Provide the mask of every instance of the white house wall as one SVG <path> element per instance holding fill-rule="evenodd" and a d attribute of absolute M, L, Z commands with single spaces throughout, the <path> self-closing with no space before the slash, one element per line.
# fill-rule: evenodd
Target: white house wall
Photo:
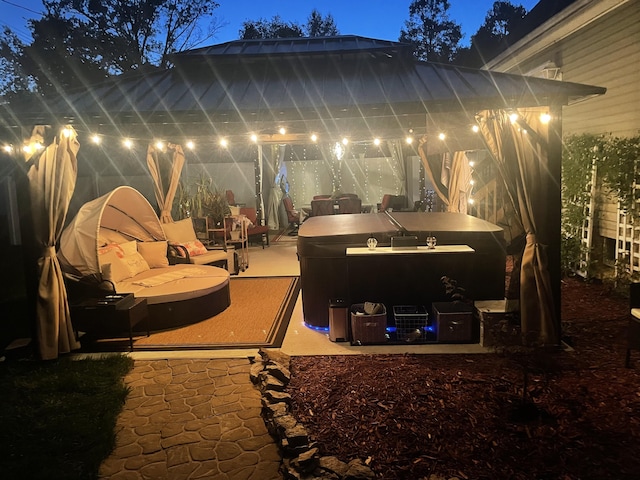
<path fill-rule="evenodd" d="M 606 94 L 580 102 L 573 103 L 563 108 L 563 135 L 590 133 L 624 137 L 638 136 L 640 132 L 640 2 L 636 0 L 578 0 L 534 31 L 501 55 L 487 64 L 485 68 L 497 71 L 515 73 L 529 72 L 537 76 L 544 76 L 543 67 L 551 62 L 558 66 L 563 81 L 595 85 L 607 88 Z M 619 211 L 617 201 L 600 190 L 593 203 L 595 207 L 585 222 L 584 246 L 590 251 L 597 244 L 593 242 L 599 237 L 615 239 L 616 251 L 614 255 L 627 254 L 627 246 L 631 245 L 631 251 L 640 249 L 634 242 L 640 242 L 631 231 L 623 213 Z M 636 262 L 631 262 L 635 270 L 640 269 Z"/>

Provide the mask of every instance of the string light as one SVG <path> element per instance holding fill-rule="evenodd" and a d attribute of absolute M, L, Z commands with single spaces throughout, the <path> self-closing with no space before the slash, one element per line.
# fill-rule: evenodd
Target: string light
<path fill-rule="evenodd" d="M 349 142 L 348 138 L 344 137 L 342 140 L 342 144 L 346 146 L 346 144 L 347 146 Z"/>
<path fill-rule="evenodd" d="M 228 140 L 226 138 L 222 138 L 219 143 L 223 148 L 227 148 L 228 146 Z"/>
<path fill-rule="evenodd" d="M 379 146 L 380 144 L 380 140 L 379 138 L 375 138 L 373 142 L 375 144 L 373 145 Z"/>
<path fill-rule="evenodd" d="M 445 133 L 441 132 L 440 134 L 439 132 L 438 138 L 441 140 L 445 140 L 446 136 Z"/>
<path fill-rule="evenodd" d="M 13 147 L 11 145 L 5 144 L 3 147 L 3 151 L 9 154 L 13 152 Z"/>
<path fill-rule="evenodd" d="M 409 136 L 408 135 L 405 139 L 405 142 L 409 145 L 411 145 L 413 142 L 413 137 Z"/>
<path fill-rule="evenodd" d="M 474 133 L 478 133 L 480 129 L 478 125 L 474 125 L 472 126 L 472 130 Z"/>
<path fill-rule="evenodd" d="M 72 129 L 67 127 L 62 130 L 62 135 L 66 138 L 70 138 L 72 135 L 73 131 Z"/>
<path fill-rule="evenodd" d="M 189 140 L 186 143 L 186 147 L 190 150 L 194 150 L 195 148 L 195 143 L 193 141 Z"/>
<path fill-rule="evenodd" d="M 253 143 L 257 143 L 258 139 L 258 136 L 254 133 L 252 134 L 251 134 L 250 138 Z"/>
<path fill-rule="evenodd" d="M 101 138 L 99 135 L 95 134 L 91 136 L 91 141 L 95 144 L 97 145 L 101 143 Z"/>
<path fill-rule="evenodd" d="M 129 139 L 127 138 L 123 140 L 123 144 L 125 148 L 131 149 L 133 146 L 133 142 Z"/>
<path fill-rule="evenodd" d="M 286 129 L 284 127 L 280 127 L 279 132 L 281 135 L 285 135 L 286 133 Z"/>
<path fill-rule="evenodd" d="M 540 115 L 540 119 L 541 123 L 546 124 L 548 124 L 549 123 L 551 119 L 551 115 L 548 113 L 543 113 Z"/>
<path fill-rule="evenodd" d="M 315 133 L 310 136 L 311 141 L 315 143 L 316 141 L 317 143 L 318 137 Z"/>
<path fill-rule="evenodd" d="M 165 146 L 164 147 L 164 143 L 162 141 L 158 141 L 155 143 L 155 147 L 159 150 L 163 151 Z"/>
<path fill-rule="evenodd" d="M 509 118 L 512 124 L 516 123 L 519 117 L 517 113 L 511 113 L 509 116 Z"/>

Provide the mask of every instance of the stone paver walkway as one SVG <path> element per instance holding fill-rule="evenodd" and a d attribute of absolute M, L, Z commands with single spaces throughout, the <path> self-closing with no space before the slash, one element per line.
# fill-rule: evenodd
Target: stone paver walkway
<path fill-rule="evenodd" d="M 261 414 L 261 393 L 250 381 L 250 363 L 248 359 L 183 360 L 136 361 L 125 382 L 131 389 L 116 426 L 117 438 L 114 453 L 101 464 L 100 478 L 118 480 L 174 479 L 249 480 L 283 479 L 279 472 L 281 457 L 274 440 L 268 432 Z"/>

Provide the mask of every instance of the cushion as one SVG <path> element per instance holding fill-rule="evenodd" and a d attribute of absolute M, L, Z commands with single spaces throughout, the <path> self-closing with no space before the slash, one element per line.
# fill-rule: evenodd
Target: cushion
<path fill-rule="evenodd" d="M 151 269 L 148 264 L 141 254 L 136 251 L 130 255 L 126 255 L 121 259 L 126 264 L 129 269 L 130 273 L 130 278 L 140 273 Z"/>
<path fill-rule="evenodd" d="M 177 245 L 180 245 L 186 249 L 190 257 L 201 255 L 207 253 L 206 247 L 198 240 L 193 240 L 195 241 L 177 243 Z M 183 250 L 177 249 L 179 256 L 183 256 Z"/>
<path fill-rule="evenodd" d="M 137 243 L 134 239 L 134 241 L 129 241 L 121 243 L 119 245 L 123 251 L 125 256 L 133 255 L 133 254 L 137 252 Z"/>
<path fill-rule="evenodd" d="M 130 240 L 130 238 L 116 231 L 111 230 L 104 228 L 100 228 L 99 230 L 98 245 L 104 245 L 112 243 L 120 244 Z"/>
<path fill-rule="evenodd" d="M 153 242 L 138 242 L 137 247 L 138 251 L 146 261 L 150 268 L 158 268 L 168 266 L 169 264 L 167 256 L 167 241 L 155 241 Z"/>
<path fill-rule="evenodd" d="M 124 252 L 122 248 L 119 244 L 115 243 L 108 243 L 108 244 L 99 248 L 98 249 L 98 253 L 99 257 L 109 252 L 113 251 L 117 256 L 117 257 L 122 258 L 124 257 Z"/>
<path fill-rule="evenodd" d="M 116 249 L 109 249 L 99 255 L 99 261 L 103 278 L 113 282 L 119 282 L 133 276 L 130 269 L 123 259 L 118 253 Z"/>
<path fill-rule="evenodd" d="M 168 242 L 175 243 L 191 242 L 197 239 L 191 218 L 185 218 L 185 219 L 170 223 L 161 224 Z"/>

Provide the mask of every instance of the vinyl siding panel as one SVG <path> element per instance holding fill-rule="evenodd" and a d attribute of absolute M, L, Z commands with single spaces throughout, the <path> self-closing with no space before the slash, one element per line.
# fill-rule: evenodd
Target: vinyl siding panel
<path fill-rule="evenodd" d="M 563 130 L 565 134 L 580 133 L 609 134 L 616 136 L 634 136 L 640 134 L 640 9 L 637 1 L 630 1 L 607 15 L 595 21 L 573 34 L 554 43 L 548 48 L 534 57 L 520 60 L 516 73 L 531 72 L 551 60 L 561 67 L 563 81 L 595 85 L 607 88 L 606 95 L 589 98 L 563 108 Z M 553 32 L 548 32 L 549 37 L 553 37 Z"/>

